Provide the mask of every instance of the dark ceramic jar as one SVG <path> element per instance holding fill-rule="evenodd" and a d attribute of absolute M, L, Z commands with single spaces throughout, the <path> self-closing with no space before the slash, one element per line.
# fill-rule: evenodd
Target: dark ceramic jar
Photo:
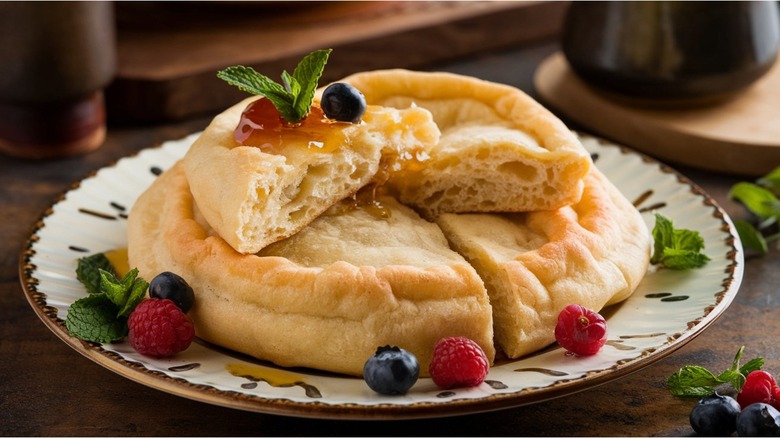
<path fill-rule="evenodd" d="M 780 42 L 780 14 L 777 1 L 706 1 L 688 2 L 666 1 L 611 2 L 573 2 L 567 14 L 562 40 L 562 50 L 573 70 L 589 83 L 610 92 L 641 99 L 694 101 L 731 95 L 752 83 L 768 71 L 776 59 Z"/>
<path fill-rule="evenodd" d="M 84 153 L 98 148 L 104 142 L 106 127 L 103 90 L 113 78 L 116 67 L 116 57 L 113 2 L 0 2 L 0 151 L 10 155 L 28 158 L 54 158 Z"/>

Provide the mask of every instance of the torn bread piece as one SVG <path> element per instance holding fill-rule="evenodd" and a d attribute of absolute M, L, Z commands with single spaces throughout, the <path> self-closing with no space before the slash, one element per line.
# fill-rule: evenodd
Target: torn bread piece
<path fill-rule="evenodd" d="M 429 219 L 445 212 L 509 212 L 551 210 L 577 202 L 581 196 L 584 178 L 592 164 L 590 156 L 573 133 L 552 113 L 519 89 L 466 76 L 439 72 L 420 72 L 395 69 L 357 73 L 342 80 L 361 90 L 369 104 L 406 108 L 416 105 L 430 111 L 441 132 L 441 140 L 429 151 L 430 159 L 421 166 L 409 166 L 391 178 L 390 184 L 397 192 L 399 200 L 418 209 Z"/>
<path fill-rule="evenodd" d="M 413 158 L 426 151 L 438 140 L 440 133 L 427 110 L 414 107 L 401 110 L 369 105 L 360 123 L 333 122 L 315 126 L 312 130 L 293 128 L 281 132 L 281 144 L 269 146 L 261 140 L 254 144 L 251 138 L 241 146 L 233 136 L 246 108 L 259 99 L 253 96 L 239 103 L 217 116 L 190 148 L 184 158 L 184 165 L 193 195 L 206 220 L 228 244 L 241 254 L 255 253 L 269 244 L 292 235 L 304 227 L 332 205 L 354 194 L 384 170 L 386 161 L 401 158 Z"/>
<path fill-rule="evenodd" d="M 338 204 L 295 235 L 265 248 L 258 254 L 241 254 L 232 249 L 200 216 L 181 163 L 163 173 L 135 202 L 128 217 L 128 259 L 144 278 L 152 278 L 164 270 L 179 273 L 195 290 L 195 303 L 190 313 L 200 339 L 286 367 L 303 367 L 360 376 L 365 362 L 382 345 L 395 345 L 408 350 L 418 358 L 422 375 L 426 375 L 435 341 L 447 336 L 466 336 L 478 343 L 492 363 L 494 357 L 492 311 L 483 281 L 463 257 L 451 250 L 438 227 L 390 198 L 380 198 L 381 205 L 390 213 L 381 217 L 368 209 Z"/>
<path fill-rule="evenodd" d="M 442 214 L 437 221 L 455 250 L 464 255 L 481 275 L 487 287 L 494 313 L 494 327 L 497 344 L 511 359 L 539 350 L 555 341 L 554 330 L 559 312 L 568 304 L 580 304 L 595 311 L 628 298 L 646 273 L 650 256 L 651 240 L 650 234 L 640 214 L 632 204 L 594 167 L 588 175 L 581 200 L 575 204 L 552 211 L 506 214 Z"/>

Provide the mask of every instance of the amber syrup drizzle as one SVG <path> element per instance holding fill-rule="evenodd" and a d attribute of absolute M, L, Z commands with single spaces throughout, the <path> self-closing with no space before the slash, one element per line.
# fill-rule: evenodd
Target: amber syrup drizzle
<path fill-rule="evenodd" d="M 262 98 L 250 103 L 242 113 L 238 126 L 234 131 L 234 138 L 239 145 L 259 147 L 263 152 L 274 154 L 280 154 L 284 148 L 285 144 L 305 144 L 309 150 L 328 153 L 333 152 L 342 146 L 346 139 L 342 131 L 343 127 L 349 123 L 335 121 L 327 118 L 319 106 L 313 105 L 308 115 L 298 123 L 291 123 L 284 120 L 269 99 Z"/>
<path fill-rule="evenodd" d="M 238 126 L 234 131 L 234 139 L 239 145 L 259 147 L 264 153 L 281 154 L 286 144 L 306 145 L 309 150 L 328 153 L 333 152 L 348 144 L 342 129 L 350 123 L 337 121 L 327 118 L 319 106 L 313 104 L 308 115 L 298 123 L 286 122 L 269 99 L 261 98 L 250 103 L 242 113 Z M 420 169 L 429 158 L 423 149 L 412 151 L 386 151 L 381 158 L 379 171 L 368 185 L 343 202 L 341 212 L 351 211 L 358 208 L 362 209 L 375 218 L 388 219 L 392 212 L 377 199 L 382 192 L 382 188 L 393 173 L 405 169 Z"/>

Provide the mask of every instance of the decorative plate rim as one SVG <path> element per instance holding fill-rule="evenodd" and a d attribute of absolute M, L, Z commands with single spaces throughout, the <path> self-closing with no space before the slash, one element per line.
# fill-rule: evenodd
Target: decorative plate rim
<path fill-rule="evenodd" d="M 696 197 L 700 197 L 702 206 L 711 208 L 713 218 L 720 222 L 720 230 L 729 235 L 723 242 L 730 248 L 726 255 L 729 261 L 725 271 L 728 277 L 721 282 L 722 289 L 714 293 L 715 303 L 703 309 L 704 313 L 698 318 L 687 322 L 687 329 L 669 335 L 663 343 L 655 348 L 646 349 L 638 356 L 618 362 L 610 367 L 589 372 L 581 376 L 557 381 L 547 386 L 523 388 L 519 391 L 493 394 L 479 398 L 452 399 L 445 402 L 433 402 L 419 401 L 408 404 L 381 403 L 369 405 L 350 403 L 301 402 L 285 398 L 270 398 L 217 388 L 206 384 L 192 382 L 150 369 L 113 351 L 107 350 L 100 344 L 88 342 L 70 336 L 63 320 L 57 316 L 58 310 L 48 305 L 46 294 L 37 290 L 38 280 L 34 275 L 37 268 L 31 261 L 36 252 L 34 247 L 40 238 L 39 233 L 45 226 L 45 220 L 54 213 L 54 207 L 65 200 L 66 194 L 80 188 L 85 181 L 96 176 L 101 169 L 114 168 L 123 160 L 135 158 L 146 149 L 158 149 L 171 142 L 186 141 L 199 133 L 161 143 L 120 158 L 74 181 L 46 207 L 33 224 L 19 256 L 19 279 L 26 298 L 37 315 L 56 336 L 84 356 L 107 369 L 143 385 L 189 399 L 225 407 L 248 411 L 307 418 L 377 420 L 428 418 L 483 412 L 522 406 L 568 395 L 586 390 L 625 376 L 657 362 L 685 345 L 718 319 L 733 300 L 741 284 L 744 268 L 744 257 L 741 243 L 729 216 L 715 200 L 694 182 L 671 167 L 643 153 L 590 134 L 579 132 L 580 136 L 592 139 L 602 147 L 617 147 L 621 155 L 638 155 L 644 164 L 657 167 L 660 172 L 672 175 Z M 209 346 L 218 350 L 222 347 Z"/>

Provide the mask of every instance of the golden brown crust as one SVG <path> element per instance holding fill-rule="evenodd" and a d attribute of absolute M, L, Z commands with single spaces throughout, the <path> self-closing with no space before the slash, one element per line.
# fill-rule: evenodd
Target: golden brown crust
<path fill-rule="evenodd" d="M 277 256 L 242 255 L 199 222 L 182 165 L 178 164 L 162 175 L 135 203 L 128 218 L 129 261 L 146 279 L 166 270 L 177 272 L 192 285 L 196 293 L 196 303 L 191 313 L 198 335 L 205 340 L 285 366 L 301 366 L 360 376 L 365 361 L 380 345 L 398 345 L 411 351 L 420 359 L 421 371 L 425 374 L 434 342 L 444 336 L 468 336 L 480 344 L 492 362 L 493 354 L 491 309 L 481 279 L 465 260 L 447 249 L 445 240 L 438 229 L 400 206 L 391 206 L 397 224 L 384 226 L 405 228 L 419 226 L 422 234 L 439 233 L 439 237 L 421 242 L 400 237 L 409 247 L 390 239 L 390 245 L 401 251 L 425 250 L 431 261 L 425 266 L 393 264 L 357 265 L 343 261 L 308 267 L 284 258 L 285 250 L 271 247 L 267 251 L 277 251 Z M 327 241 L 304 235 L 296 235 L 295 252 L 305 245 L 328 245 Z M 358 211 L 351 213 L 356 224 L 370 221 L 370 215 Z M 328 246 L 316 248 L 310 250 L 328 252 Z M 338 226 L 345 237 L 351 230 Z M 318 222 L 330 220 L 326 214 Z"/>
<path fill-rule="evenodd" d="M 549 210 L 571 204 L 579 200 L 583 187 L 583 180 L 591 165 L 590 156 L 573 133 L 554 115 L 519 89 L 466 76 L 440 72 L 421 72 L 396 69 L 358 73 L 343 79 L 364 93 L 369 104 L 406 108 L 415 105 L 429 110 L 442 133 L 441 139 L 430 151 L 430 159 L 425 165 L 406 169 L 390 180 L 401 201 L 413 205 L 430 218 L 444 212 L 507 212 Z"/>
<path fill-rule="evenodd" d="M 581 200 L 574 205 L 556 210 L 514 214 L 443 214 L 437 221 L 456 250 L 465 256 L 481 275 L 489 292 L 494 310 L 495 335 L 497 343 L 508 356 L 514 358 L 533 352 L 554 342 L 554 330 L 558 313 L 568 304 L 577 303 L 598 311 L 605 306 L 622 301 L 632 294 L 645 274 L 649 260 L 651 243 L 650 235 L 639 211 L 594 167 L 588 175 Z"/>
<path fill-rule="evenodd" d="M 597 310 L 631 295 L 647 269 L 651 240 L 639 213 L 595 167 L 576 137 L 554 116 L 522 92 L 511 87 L 452 74 L 391 70 L 357 74 L 346 79 L 364 93 L 369 103 L 396 107 L 413 118 L 399 123 L 406 128 L 371 134 L 354 146 L 369 148 L 351 152 L 371 162 L 359 183 L 342 192 L 301 198 L 306 217 L 293 226 L 275 227 L 281 209 L 265 209 L 266 197 L 283 201 L 292 199 L 270 195 L 289 186 L 303 192 L 317 182 L 301 183 L 306 174 L 318 174 L 325 183 L 329 175 L 351 173 L 333 168 L 308 172 L 312 162 L 295 150 L 279 155 L 263 153 L 256 148 L 236 146 L 231 137 L 246 100 L 217 117 L 182 160 L 165 173 L 136 201 L 128 220 L 129 260 L 147 279 L 165 270 L 180 273 L 196 290 L 196 304 L 191 314 L 201 339 L 285 366 L 301 366 L 360 376 L 365 360 L 380 346 L 388 344 L 407 348 L 417 356 L 425 375 L 433 344 L 444 336 L 467 336 L 481 345 L 492 362 L 495 353 L 494 340 L 512 358 L 538 350 L 554 341 L 553 330 L 558 312 L 567 304 L 578 303 Z M 419 142 L 435 143 L 424 166 L 411 166 L 390 176 L 391 192 L 437 222 L 431 224 L 391 198 L 381 199 L 392 215 L 381 220 L 362 210 L 339 207 L 339 201 L 367 182 L 378 171 L 382 145 L 390 140 L 391 149 Z M 513 212 L 488 214 L 452 214 L 445 212 Z M 256 235 L 265 229 L 275 233 L 271 238 Z M 249 222 L 256 231 L 244 232 Z"/>

